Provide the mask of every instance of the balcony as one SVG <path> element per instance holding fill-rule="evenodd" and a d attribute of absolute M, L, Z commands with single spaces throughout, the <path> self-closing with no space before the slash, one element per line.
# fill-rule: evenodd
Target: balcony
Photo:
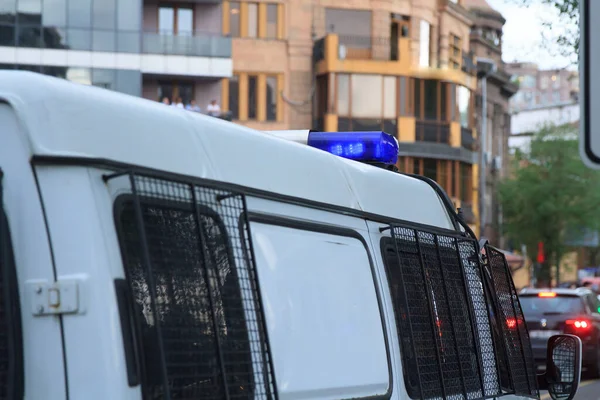
<path fill-rule="evenodd" d="M 204 57 L 231 58 L 232 50 L 232 38 L 219 35 L 203 33 L 195 33 L 191 35 L 174 35 L 166 33 L 154 32 L 144 32 L 142 43 L 143 43 L 142 52 L 146 54 L 155 54 L 174 55 Z"/>
<path fill-rule="evenodd" d="M 406 74 L 410 71 L 411 57 L 410 39 L 403 37 L 396 39 L 375 37 L 371 36 L 362 36 L 340 35 L 331 33 L 315 41 L 313 47 L 313 60 L 316 65 L 317 74 L 322 74 L 328 72 L 337 72 L 383 74 L 388 74 L 392 71 L 398 74 Z"/>
<path fill-rule="evenodd" d="M 415 124 L 415 141 L 448 144 L 450 143 L 450 127 L 449 123 L 435 121 L 417 120 Z"/>
<path fill-rule="evenodd" d="M 58 27 L 21 24 L 0 24 L 0 46 L 12 46 L 32 48 L 108 52 L 143 54 L 178 55 L 185 56 L 224 58 L 231 58 L 232 49 L 231 38 L 207 32 L 195 32 L 188 35 L 173 35 L 168 32 L 89 29 Z"/>
<path fill-rule="evenodd" d="M 461 128 L 461 146 L 466 149 L 469 150 L 474 151 L 476 146 L 476 141 L 474 137 L 473 136 L 473 130 L 468 128 L 462 127 Z"/>

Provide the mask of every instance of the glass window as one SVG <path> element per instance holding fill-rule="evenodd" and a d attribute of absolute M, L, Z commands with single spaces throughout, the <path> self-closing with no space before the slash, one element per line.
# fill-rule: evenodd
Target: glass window
<path fill-rule="evenodd" d="M 413 80 L 414 88 L 414 114 L 417 119 L 420 119 L 422 116 L 421 108 L 422 88 L 422 80 L 420 79 L 415 79 Z"/>
<path fill-rule="evenodd" d="M 536 296 L 520 296 L 520 302 L 526 318 L 535 317 L 540 317 L 545 315 L 568 314 L 577 314 L 585 312 L 584 304 L 582 300 L 578 297 L 559 296 L 555 297 L 544 298 Z"/>
<path fill-rule="evenodd" d="M 116 91 L 138 97 L 141 97 L 142 93 L 142 75 L 140 71 L 132 70 L 116 70 Z"/>
<path fill-rule="evenodd" d="M 112 90 L 116 90 L 116 84 L 115 86 L 116 78 L 116 71 L 112 69 L 93 69 L 92 74 L 92 85 L 99 87 Z"/>
<path fill-rule="evenodd" d="M 378 75 L 371 75 L 353 74 L 351 77 L 351 114 L 353 118 L 359 118 L 380 117 L 382 113 L 382 102 L 383 98 L 382 87 L 382 76 Z"/>
<path fill-rule="evenodd" d="M 441 113 L 440 118 L 441 121 L 447 121 L 448 119 L 448 100 L 447 102 L 448 97 L 448 93 L 447 88 L 448 88 L 448 84 L 443 82 L 440 82 L 440 109 Z"/>
<path fill-rule="evenodd" d="M 184 36 L 193 36 L 193 21 L 194 17 L 192 8 L 177 8 L 177 34 Z"/>
<path fill-rule="evenodd" d="M 248 76 L 248 119 L 253 120 L 257 118 L 257 105 L 258 83 L 258 76 Z"/>
<path fill-rule="evenodd" d="M 397 118 L 397 91 L 396 93 L 397 85 L 397 81 L 396 77 L 391 76 L 387 76 L 383 78 L 383 103 L 384 101 L 383 116 L 385 118 Z"/>
<path fill-rule="evenodd" d="M 14 23 L 16 18 L 16 0 L 0 0 L 0 23 Z M 0 36 L 0 41 L 4 41 L 4 37 Z"/>
<path fill-rule="evenodd" d="M 463 86 L 458 86 L 457 95 L 458 99 L 457 101 L 459 109 L 459 113 L 461 125 L 468 128 L 469 126 L 470 114 L 469 116 L 470 109 L 471 97 L 471 93 L 469 89 Z"/>
<path fill-rule="evenodd" d="M 16 44 L 16 29 L 15 25 L 10 25 L 6 26 L 0 25 L 0 46 L 15 46 Z"/>
<path fill-rule="evenodd" d="M 91 77 L 91 69 L 87 68 L 68 68 L 66 75 L 66 79 L 72 82 L 87 85 L 91 85 L 92 82 Z"/>
<path fill-rule="evenodd" d="M 258 35 L 258 4 L 254 3 L 248 3 L 248 37 L 252 38 L 256 38 Z"/>
<path fill-rule="evenodd" d="M 239 78 L 237 75 L 233 75 L 229 80 L 229 92 L 228 96 L 229 110 L 232 114 L 232 119 L 236 120 L 239 119 Z"/>
<path fill-rule="evenodd" d="M 420 43 L 419 66 L 424 67 L 430 67 L 430 25 L 427 21 L 421 20 L 420 25 Z"/>
<path fill-rule="evenodd" d="M 278 28 L 277 24 L 278 4 L 267 4 L 267 25 L 266 34 L 267 38 L 277 38 Z"/>
<path fill-rule="evenodd" d="M 116 32 L 109 30 L 94 30 L 92 40 L 92 50 L 96 51 L 111 52 L 116 51 Z"/>
<path fill-rule="evenodd" d="M 277 118 L 277 102 L 278 96 L 277 77 L 273 76 L 267 76 L 266 81 L 266 117 L 267 121 L 275 121 Z"/>
<path fill-rule="evenodd" d="M 407 87 L 406 89 L 407 82 L 407 78 L 405 77 L 400 77 L 400 93 L 399 97 L 400 105 L 400 109 L 399 111 L 401 116 L 408 115 L 407 98 L 406 94 L 407 92 Z"/>
<path fill-rule="evenodd" d="M 437 181 L 437 160 L 433 159 L 424 159 L 423 162 L 423 175 L 435 181 Z"/>
<path fill-rule="evenodd" d="M 368 10 L 354 10 L 330 8 L 326 8 L 325 12 L 326 26 L 327 33 L 336 33 L 342 36 L 348 36 L 358 38 L 370 38 L 372 35 L 371 25 L 372 27 L 372 12 Z"/>
<path fill-rule="evenodd" d="M 118 0 L 117 5 L 117 27 L 119 30 L 126 31 L 130 33 L 141 31 L 142 7 L 138 0 Z M 104 1 L 102 0 L 94 0 L 97 1 Z M 139 35 L 138 40 L 139 42 Z"/>
<path fill-rule="evenodd" d="M 175 30 L 175 12 L 174 8 L 170 7 L 160 7 L 159 10 L 158 18 L 159 34 L 170 35 L 174 34 Z"/>
<path fill-rule="evenodd" d="M 337 74 L 337 114 L 340 116 L 350 116 L 350 84 L 349 75 L 341 74 Z"/>
<path fill-rule="evenodd" d="M 166 97 L 169 101 L 169 105 L 173 97 L 173 92 L 174 94 L 173 86 L 172 82 L 159 82 L 158 85 L 158 100 L 161 101 Z"/>
<path fill-rule="evenodd" d="M 93 11 L 92 15 L 93 21 L 93 27 L 96 29 L 105 30 L 114 30 L 116 27 L 116 4 L 117 0 L 93 0 Z"/>
<path fill-rule="evenodd" d="M 78 50 L 87 51 L 91 50 L 92 46 L 92 39 L 91 30 L 88 28 L 84 28 L 80 29 L 76 28 L 69 28 L 67 31 L 67 36 L 68 42 L 67 47 L 71 50 Z"/>
<path fill-rule="evenodd" d="M 438 86 L 438 81 L 434 80 L 424 80 L 424 93 L 423 97 L 424 107 L 424 119 L 429 120 L 437 120 L 437 110 L 438 96 L 437 92 Z"/>
<path fill-rule="evenodd" d="M 240 37 L 240 2 L 230 2 L 230 35 L 233 37 Z"/>
<path fill-rule="evenodd" d="M 42 46 L 42 41 L 41 30 L 39 26 L 35 26 L 22 24 L 19 23 L 17 33 L 17 45 L 21 47 L 38 48 Z"/>
<path fill-rule="evenodd" d="M 461 197 L 460 195 L 461 200 L 466 202 L 470 202 L 472 197 L 472 188 L 471 184 L 472 180 L 471 171 L 471 166 L 465 163 L 460 163 L 460 170 L 461 182 L 460 186 L 461 190 Z"/>
<path fill-rule="evenodd" d="M 78 28 L 91 28 L 92 14 L 92 0 L 78 0 L 74 1 L 68 1 L 68 6 L 67 10 L 68 22 L 69 27 Z"/>
<path fill-rule="evenodd" d="M 65 28 L 67 24 L 67 8 L 66 4 L 67 0 L 44 0 L 43 3 L 42 22 L 44 26 L 55 26 L 61 28 Z"/>
<path fill-rule="evenodd" d="M 17 13 L 19 21 L 24 23 L 28 25 L 41 25 L 42 4 L 42 0 L 17 0 Z"/>

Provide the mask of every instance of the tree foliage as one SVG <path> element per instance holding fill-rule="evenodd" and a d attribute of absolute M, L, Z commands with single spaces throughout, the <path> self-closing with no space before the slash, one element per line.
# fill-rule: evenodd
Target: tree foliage
<path fill-rule="evenodd" d="M 544 242 L 546 261 L 541 267 L 538 278 L 547 282 L 551 275 L 550 264 L 558 265 L 558 260 L 568 251 L 567 235 L 582 228 L 600 229 L 600 173 L 586 167 L 581 160 L 578 149 L 577 128 L 570 125 L 544 128 L 535 134 L 527 151 L 517 152 L 514 158 L 514 173 L 499 184 L 499 196 L 503 211 L 504 222 L 503 229 L 508 238 L 518 245 L 523 244 L 527 246 L 529 257 L 535 260 L 538 242 Z"/>

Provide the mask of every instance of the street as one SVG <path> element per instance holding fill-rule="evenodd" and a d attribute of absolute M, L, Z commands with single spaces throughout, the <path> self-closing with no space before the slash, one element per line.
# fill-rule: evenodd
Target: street
<path fill-rule="evenodd" d="M 583 380 L 580 385 L 574 400 L 600 400 L 600 380 Z M 549 400 L 550 396 L 548 395 L 547 391 L 540 391 L 540 400 Z"/>

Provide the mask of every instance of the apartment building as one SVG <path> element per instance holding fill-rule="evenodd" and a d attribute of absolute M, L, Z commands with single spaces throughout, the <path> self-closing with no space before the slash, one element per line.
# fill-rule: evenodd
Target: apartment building
<path fill-rule="evenodd" d="M 511 100 L 511 111 L 515 112 L 542 107 L 551 107 L 557 105 L 568 103 L 578 102 L 579 90 L 579 77 L 577 71 L 562 69 L 540 70 L 538 66 L 534 63 L 511 63 L 507 65 L 507 71 L 513 76 L 513 80 L 519 85 L 519 91 Z"/>
<path fill-rule="evenodd" d="M 222 3 L 216 0 L 175 2 L 152 0 L 0 0 L 0 68 L 30 70 L 60 77 L 79 83 L 99 86 L 129 94 L 156 100 L 166 97 L 171 99 L 181 97 L 185 104 L 194 99 L 203 105 L 221 97 L 221 79 L 232 77 L 232 39 L 222 34 Z"/>
<path fill-rule="evenodd" d="M 483 61 L 479 63 L 479 76 L 486 75 L 486 103 L 483 107 L 483 90 L 482 79 L 479 80 L 476 96 L 476 126 L 482 126 L 483 112 L 487 113 L 485 146 L 483 150 L 485 162 L 484 168 L 479 167 L 484 176 L 484 187 L 480 190 L 479 207 L 484 210 L 479 221 L 484 224 L 483 235 L 496 245 L 501 247 L 505 246 L 501 228 L 502 222 L 502 215 L 498 192 L 498 185 L 505 176 L 508 168 L 509 140 L 511 130 L 510 101 L 520 88 L 507 70 L 507 66 L 502 60 L 502 32 L 505 21 L 502 15 L 487 4 L 486 0 L 465 0 L 464 4 L 475 17 L 470 36 L 471 49 L 480 61 L 484 59 L 488 65 L 495 64 L 496 70 L 492 72 L 485 70 Z"/>

